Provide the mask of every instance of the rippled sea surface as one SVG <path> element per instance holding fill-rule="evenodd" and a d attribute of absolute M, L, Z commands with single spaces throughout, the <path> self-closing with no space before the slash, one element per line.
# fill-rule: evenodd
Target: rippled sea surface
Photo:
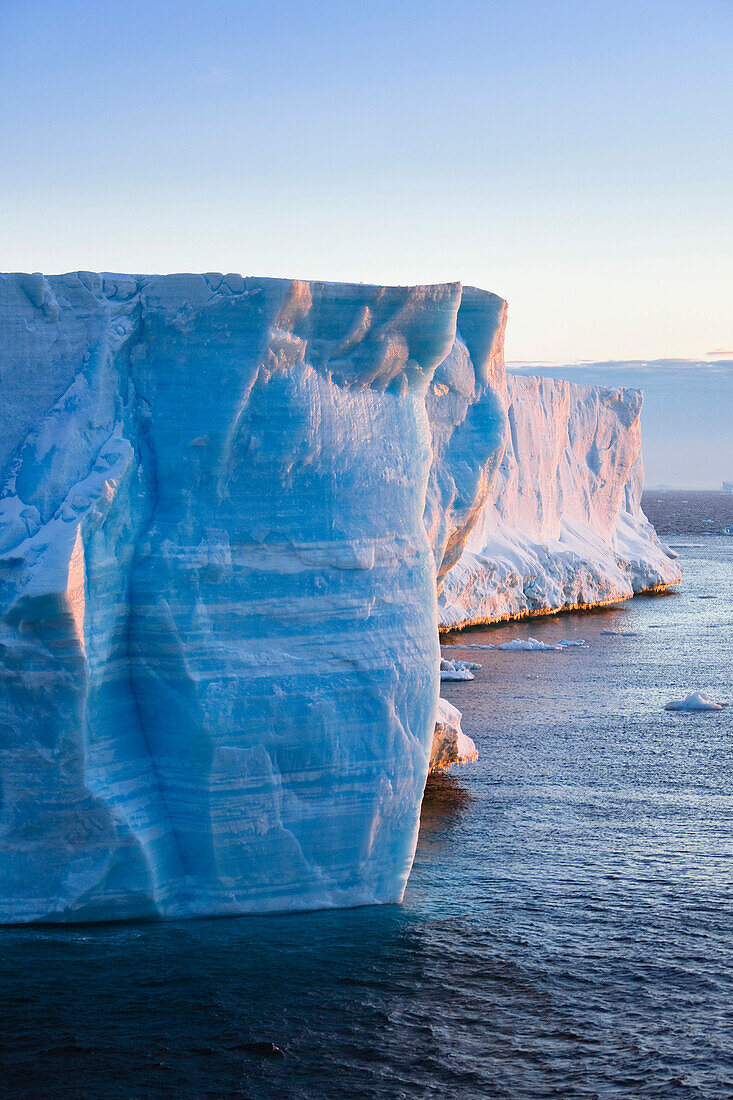
<path fill-rule="evenodd" d="M 549 641 L 584 638 L 590 648 L 551 652 L 466 652 L 484 664 L 473 682 L 443 685 L 480 750 L 479 760 L 431 783 L 426 795 L 418 854 L 403 906 L 266 918 L 50 929 L 0 928 L 0 1096 L 139 1097 L 725 1097 L 733 1094 L 733 708 L 700 715 L 664 712 L 663 703 L 699 688 L 733 703 L 733 538 L 675 539 L 686 573 L 680 594 L 635 599 L 614 609 L 463 633 L 452 640 L 493 642 L 531 635 Z"/>

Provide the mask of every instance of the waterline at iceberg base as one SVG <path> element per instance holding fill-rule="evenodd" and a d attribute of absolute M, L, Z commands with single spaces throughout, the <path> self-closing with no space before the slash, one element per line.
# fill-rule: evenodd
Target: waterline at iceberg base
<path fill-rule="evenodd" d="M 594 569 L 603 558 L 653 585 L 675 583 L 679 575 L 639 510 L 638 396 L 617 390 L 619 415 L 608 433 L 607 399 L 580 400 L 588 471 L 576 446 L 563 484 L 539 480 L 516 418 L 555 423 L 552 383 L 537 393 L 508 390 L 501 351 L 507 306 L 495 295 L 453 284 L 408 289 L 206 275 L 132 276 L 80 274 L 0 276 L 0 466 L 0 675 L 0 920 L 10 922 L 201 916 L 400 901 L 414 855 L 422 793 L 431 759 L 439 692 L 438 619 L 453 626 L 521 610 L 515 592 L 528 590 L 535 557 L 552 572 L 560 530 L 582 521 L 584 538 L 570 547 L 580 557 L 592 545 Z M 515 583 L 497 583 L 499 555 L 485 553 L 496 513 L 528 558 Z M 547 510 L 546 522 L 523 527 L 527 494 Z M 569 412 L 557 446 L 560 459 L 578 435 Z M 445 743 L 432 762 L 467 758 Z M 438 729 L 458 744 L 459 727 L 453 719 Z M 580 520 L 570 504 L 574 490 L 584 502 Z"/>

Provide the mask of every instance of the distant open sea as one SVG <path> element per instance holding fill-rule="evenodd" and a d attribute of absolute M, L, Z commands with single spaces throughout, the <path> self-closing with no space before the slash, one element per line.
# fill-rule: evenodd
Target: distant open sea
<path fill-rule="evenodd" d="M 445 641 L 496 641 L 519 637 L 586 639 L 589 648 L 550 652 L 466 652 L 484 664 L 473 682 L 443 685 L 443 693 L 464 712 L 464 730 L 475 739 L 481 758 L 428 783 L 415 865 L 402 906 L 296 915 L 180 923 L 0 929 L 0 1097 L 514 1097 L 730 1097 L 733 1093 L 733 705 L 716 714 L 665 713 L 664 703 L 699 688 L 733 704 L 733 539 L 696 533 L 733 521 L 733 495 L 709 525 L 710 501 L 690 520 L 689 494 L 651 493 L 644 504 L 681 557 L 685 579 L 678 593 L 638 598 L 614 608 L 464 632 Z"/>

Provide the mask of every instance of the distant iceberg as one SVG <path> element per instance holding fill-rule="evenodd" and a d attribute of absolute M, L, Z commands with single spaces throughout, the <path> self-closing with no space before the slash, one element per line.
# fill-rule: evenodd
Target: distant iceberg
<path fill-rule="evenodd" d="M 509 377 L 506 381 L 507 429 L 495 473 L 476 500 L 473 523 L 454 564 L 443 575 L 438 605 L 441 628 L 446 629 L 616 602 L 640 592 L 669 587 L 682 579 L 675 553 L 661 542 L 641 510 L 642 471 L 640 423 L 642 398 L 639 391 L 582 386 L 548 379 Z"/>
<path fill-rule="evenodd" d="M 437 759 L 471 757 L 449 710 L 439 709 L 439 624 L 457 626 L 614 598 L 678 580 L 680 575 L 640 512 L 639 395 L 505 380 L 502 353 L 507 304 L 494 295 L 458 284 L 397 288 L 206 275 L 132 276 L 83 273 L 0 276 L 0 572 L 0 920 L 13 922 L 204 916 L 399 901 L 412 865 L 425 778 Z"/>

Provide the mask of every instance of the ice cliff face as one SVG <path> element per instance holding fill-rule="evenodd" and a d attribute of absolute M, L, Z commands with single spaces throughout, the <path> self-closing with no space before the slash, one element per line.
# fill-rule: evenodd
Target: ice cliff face
<path fill-rule="evenodd" d="M 456 284 L 406 289 L 207 276 L 130 277 L 82 274 L 0 278 L 0 921 L 77 920 L 154 916 L 176 917 L 396 901 L 402 896 L 413 856 L 427 770 L 470 755 L 454 716 L 441 710 L 435 739 L 439 683 L 437 574 L 443 577 L 441 620 L 452 625 L 576 601 L 574 593 L 631 592 L 631 581 L 659 583 L 661 551 L 638 511 L 638 397 L 607 398 L 531 382 L 506 385 L 501 354 L 506 304 L 494 296 Z M 613 577 L 586 584 L 577 577 L 609 565 Z"/>
<path fill-rule="evenodd" d="M 678 583 L 681 574 L 671 551 L 661 543 L 640 509 L 643 475 L 640 428 L 641 394 L 635 390 L 580 386 L 548 379 L 512 377 L 506 379 L 508 428 L 502 458 L 487 497 L 468 536 L 461 557 L 445 576 L 440 596 L 439 616 L 442 628 L 494 621 L 615 601 L 643 591 Z"/>
<path fill-rule="evenodd" d="M 449 354 L 436 370 L 426 398 L 433 454 L 425 508 L 425 523 L 434 551 L 439 581 L 459 559 L 468 536 L 477 521 L 495 478 L 504 449 L 507 430 L 506 391 L 503 350 L 507 303 L 497 296 L 474 288 L 464 288 L 458 313 L 455 339 Z"/>
<path fill-rule="evenodd" d="M 409 290 L 202 276 L 131 278 L 80 274 L 46 279 L 36 276 L 2 278 L 2 539 L 0 919 L 17 921 L 227 913 L 399 900 L 411 865 L 438 699 L 438 651 L 434 562 L 422 520 L 431 454 L 424 390 L 452 345 L 461 290 L 458 284 Z"/>

